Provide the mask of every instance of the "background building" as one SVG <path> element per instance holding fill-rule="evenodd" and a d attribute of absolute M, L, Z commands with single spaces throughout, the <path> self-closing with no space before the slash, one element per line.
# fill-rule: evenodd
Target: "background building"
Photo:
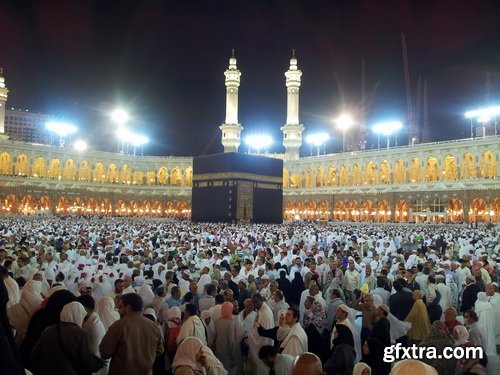
<path fill-rule="evenodd" d="M 11 109 L 5 111 L 4 132 L 8 135 L 10 140 L 32 143 L 49 144 L 51 143 L 51 135 L 46 129 L 46 122 L 53 118 L 49 115 L 18 109 L 19 110 Z"/>

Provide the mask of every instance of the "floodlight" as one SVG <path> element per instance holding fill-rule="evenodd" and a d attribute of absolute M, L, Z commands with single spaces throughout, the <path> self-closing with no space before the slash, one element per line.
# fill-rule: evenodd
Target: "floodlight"
<path fill-rule="evenodd" d="M 53 132 L 58 135 L 58 136 L 63 137 L 70 135 L 76 132 L 78 128 L 74 125 L 70 123 L 59 121 L 47 121 L 46 126 L 47 130 Z"/>
<path fill-rule="evenodd" d="M 306 142 L 311 144 L 317 147 L 320 147 L 329 140 L 329 135 L 326 133 L 314 133 L 316 134 L 311 134 L 306 137 Z"/>
<path fill-rule="evenodd" d="M 132 138 L 131 136 L 130 143 L 135 147 L 139 147 L 149 142 L 149 140 L 146 136 L 138 134 L 131 134 Z"/>
<path fill-rule="evenodd" d="M 258 135 L 250 135 L 245 138 L 245 143 L 255 150 L 259 153 L 261 149 L 266 149 L 271 145 L 273 140 L 271 136 L 266 134 L 262 134 Z"/>
<path fill-rule="evenodd" d="M 383 135 L 387 137 L 387 148 L 388 150 L 390 145 L 390 141 L 389 137 L 393 134 L 395 133 L 403 127 L 402 123 L 398 121 L 389 121 L 385 122 L 382 122 L 374 125 L 373 127 L 373 131 L 379 135 Z M 396 139 L 396 147 L 397 145 L 397 137 Z"/>
<path fill-rule="evenodd" d="M 354 124 L 354 120 L 352 118 L 349 114 L 343 113 L 345 114 L 342 114 L 336 119 L 334 121 L 342 131 L 342 135 L 343 139 L 342 144 L 342 152 L 346 151 L 345 150 L 345 136 L 346 130 Z"/>
<path fill-rule="evenodd" d="M 81 151 L 85 151 L 87 148 L 87 143 L 85 141 L 81 140 L 76 140 L 73 145 L 76 150 Z"/>
<path fill-rule="evenodd" d="M 130 117 L 128 112 L 121 108 L 117 108 L 111 113 L 111 117 L 114 122 L 119 125 L 123 125 L 129 121 Z"/>

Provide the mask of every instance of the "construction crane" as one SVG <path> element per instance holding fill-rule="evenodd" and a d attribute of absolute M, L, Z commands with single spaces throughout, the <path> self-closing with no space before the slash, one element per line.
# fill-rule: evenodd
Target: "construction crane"
<path fill-rule="evenodd" d="M 415 115 L 412 102 L 411 87 L 410 75 L 409 70 L 408 57 L 406 43 L 405 34 L 401 33 L 402 48 L 403 54 L 404 70 L 406 90 L 407 105 L 408 127 L 408 141 L 409 145 L 413 145 L 418 142 L 418 131 L 415 120 Z"/>

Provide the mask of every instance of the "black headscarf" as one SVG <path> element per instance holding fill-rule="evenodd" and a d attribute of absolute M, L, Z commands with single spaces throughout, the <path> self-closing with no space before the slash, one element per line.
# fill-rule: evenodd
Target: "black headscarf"
<path fill-rule="evenodd" d="M 346 344 L 354 348 L 354 341 L 352 333 L 349 327 L 343 324 L 336 324 L 335 326 L 338 336 L 332 341 L 333 347 L 338 346 L 342 344 Z"/>
<path fill-rule="evenodd" d="M 45 307 L 35 312 L 30 320 L 25 338 L 20 347 L 21 356 L 26 367 L 29 369 L 31 368 L 29 360 L 31 351 L 38 341 L 42 333 L 47 327 L 60 322 L 60 314 L 64 306 L 69 303 L 77 300 L 76 296 L 67 290 L 60 290 L 56 292 L 49 298 Z"/>
<path fill-rule="evenodd" d="M 11 327 L 7 315 L 7 311 L 6 307 L 9 299 L 8 292 L 4 282 L 3 277 L 0 276 L 0 362 L 2 370 L 2 374 L 9 375 L 19 375 L 24 374 L 24 367 L 22 363 L 21 357 L 16 345 Z"/>

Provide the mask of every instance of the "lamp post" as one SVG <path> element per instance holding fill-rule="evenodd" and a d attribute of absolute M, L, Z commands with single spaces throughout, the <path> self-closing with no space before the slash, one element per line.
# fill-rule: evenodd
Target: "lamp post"
<path fill-rule="evenodd" d="M 497 136 L 497 116 L 500 115 L 500 106 L 490 106 L 488 107 L 482 108 L 464 113 L 466 118 L 470 119 L 471 129 L 471 139 L 475 138 L 474 137 L 473 130 L 473 120 L 476 119 L 478 123 L 482 124 L 483 132 L 483 139 L 486 134 L 486 127 L 487 123 L 493 119 L 494 123 L 494 135 Z"/>
<path fill-rule="evenodd" d="M 135 157 L 136 153 L 136 149 L 137 147 L 141 147 L 141 155 L 143 155 L 143 150 L 144 144 L 148 143 L 149 141 L 148 137 L 138 134 L 132 134 L 132 137 L 130 141 L 133 147 L 133 154 Z"/>
<path fill-rule="evenodd" d="M 268 147 L 272 144 L 273 141 L 271 136 L 266 134 L 263 134 L 259 135 L 250 135 L 246 137 L 245 142 L 249 147 L 249 154 L 253 148 L 255 150 L 257 154 L 260 154 L 260 150 L 262 149 L 267 151 Z"/>
<path fill-rule="evenodd" d="M 398 121 L 389 121 L 387 122 L 383 122 L 375 124 L 373 127 L 374 132 L 379 136 L 379 135 L 383 135 L 387 137 L 387 149 L 391 148 L 390 147 L 390 136 L 395 133 L 402 128 L 402 123 Z M 396 141 L 396 147 L 397 145 L 397 139 Z"/>
<path fill-rule="evenodd" d="M 352 118 L 349 114 L 342 114 L 334 121 L 337 125 L 342 131 L 342 152 L 345 152 L 345 135 L 348 128 L 352 126 L 354 122 Z"/>
<path fill-rule="evenodd" d="M 117 152 L 124 153 L 124 147 L 125 143 L 124 138 L 128 132 L 125 128 L 126 124 L 130 121 L 130 116 L 128 112 L 121 108 L 117 108 L 112 111 L 110 115 L 111 119 L 118 127 L 117 134 L 120 141 L 117 146 Z"/>
<path fill-rule="evenodd" d="M 59 146 L 62 147 L 64 146 L 65 137 L 70 136 L 76 132 L 78 128 L 74 125 L 70 123 L 59 121 L 47 121 L 46 126 L 47 130 L 54 133 L 59 136 Z"/>
<path fill-rule="evenodd" d="M 317 149 L 317 155 L 319 156 L 320 152 L 320 148 L 326 144 L 330 137 L 327 133 L 314 133 L 316 134 L 311 134 L 306 137 L 306 142 L 310 144 L 312 149 L 312 146 L 315 146 Z M 311 149 L 311 153 L 312 155 L 312 151 Z"/>

